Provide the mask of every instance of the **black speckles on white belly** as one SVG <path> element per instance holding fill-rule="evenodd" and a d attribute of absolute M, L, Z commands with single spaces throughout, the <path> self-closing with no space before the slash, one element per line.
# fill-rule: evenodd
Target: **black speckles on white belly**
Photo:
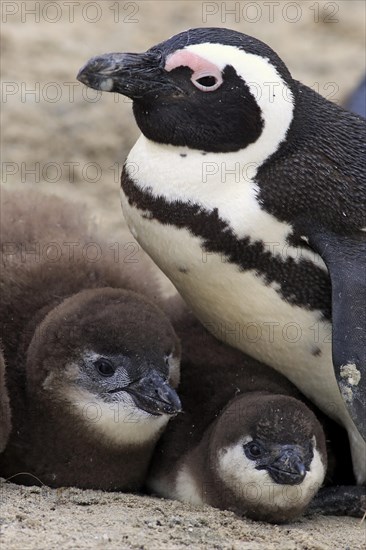
<path fill-rule="evenodd" d="M 147 189 L 141 190 L 134 182 L 124 169 L 122 176 L 122 188 L 130 205 L 139 209 L 143 217 L 150 220 L 155 220 L 164 225 L 171 225 L 179 229 L 186 229 L 192 234 L 200 238 L 203 253 L 215 253 L 222 256 L 222 261 L 235 264 L 242 271 L 253 270 L 263 277 L 267 285 L 274 283 L 279 294 L 289 303 L 312 310 L 321 310 L 325 318 L 330 319 L 330 284 L 328 274 L 322 269 L 306 259 L 296 261 L 291 257 L 282 257 L 274 254 L 267 250 L 263 241 L 251 241 L 249 237 L 238 239 L 225 221 L 220 218 L 217 209 L 208 212 L 198 205 L 185 203 L 178 201 L 168 201 L 162 196 L 155 196 Z"/>

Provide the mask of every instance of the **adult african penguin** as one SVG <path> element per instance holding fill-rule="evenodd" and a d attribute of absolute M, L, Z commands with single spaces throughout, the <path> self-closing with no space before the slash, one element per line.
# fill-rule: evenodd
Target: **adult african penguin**
<path fill-rule="evenodd" d="M 263 364 L 214 338 L 177 300 L 173 299 L 168 313 L 182 344 L 181 375 L 179 391 L 184 413 L 171 421 L 157 444 L 146 484 L 156 494 L 198 505 L 206 503 L 222 509 L 229 509 L 253 519 L 274 522 L 287 522 L 308 511 L 311 501 L 311 511 L 326 514 L 345 514 L 362 516 L 366 498 L 362 487 L 353 486 L 352 466 L 346 432 L 338 426 L 337 438 L 333 435 L 334 424 L 310 403 L 285 377 Z"/>
<path fill-rule="evenodd" d="M 252 37 L 225 28 L 197 28 L 183 32 L 141 54 L 112 53 L 93 58 L 79 72 L 78 79 L 93 88 L 120 93 L 132 98 L 134 115 L 142 134 L 129 155 L 122 174 L 122 207 L 131 231 L 146 251 L 171 280 L 205 326 L 216 336 L 283 373 L 323 410 L 347 429 L 352 449 L 354 468 L 358 483 L 366 482 L 366 425 L 365 402 L 366 386 L 365 237 L 365 120 L 331 103 L 293 78 L 282 61 L 267 45 Z"/>
<path fill-rule="evenodd" d="M 12 429 L 5 450 L 0 456 L 0 475 L 22 484 L 45 484 L 53 487 L 70 486 L 108 490 L 138 490 L 143 483 L 154 446 L 170 418 L 180 412 L 181 406 L 175 389 L 179 380 L 180 343 L 169 320 L 153 301 L 158 289 L 142 257 L 137 264 L 118 262 L 95 230 L 91 228 L 83 208 L 60 199 L 26 191 L 8 193 L 3 188 L 1 206 L 1 305 L 0 328 L 3 339 L 8 389 L 12 414 Z M 86 252 L 89 243 L 100 248 L 99 261 L 91 261 Z M 71 254 L 66 244 L 75 243 Z M 62 252 L 56 258 L 55 249 Z"/>

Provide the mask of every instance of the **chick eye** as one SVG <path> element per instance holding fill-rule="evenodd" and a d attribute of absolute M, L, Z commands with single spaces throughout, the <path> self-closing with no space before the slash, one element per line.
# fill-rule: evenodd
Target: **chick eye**
<path fill-rule="evenodd" d="M 102 376 L 106 377 L 110 377 L 114 375 L 115 371 L 115 369 L 111 362 L 105 359 L 100 359 L 95 363 L 95 367 L 98 373 Z"/>
<path fill-rule="evenodd" d="M 263 448 L 258 444 L 254 442 L 251 442 L 244 446 L 245 453 L 248 458 L 252 460 L 255 460 L 261 457 L 263 453 Z"/>
<path fill-rule="evenodd" d="M 197 77 L 192 76 L 192 83 L 200 90 L 206 92 L 213 91 L 217 89 L 222 83 L 222 78 L 218 78 L 217 76 L 211 75 L 207 74 L 209 75 L 204 75 Z"/>

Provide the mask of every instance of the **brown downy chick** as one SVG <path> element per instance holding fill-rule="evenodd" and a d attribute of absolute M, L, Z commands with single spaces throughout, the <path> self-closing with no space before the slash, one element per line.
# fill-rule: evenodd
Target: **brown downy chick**
<path fill-rule="evenodd" d="M 305 509 L 322 484 L 327 466 L 326 444 L 322 427 L 313 413 L 301 400 L 302 396 L 290 382 L 274 370 L 216 340 L 193 318 L 184 317 L 173 319 L 173 324 L 182 342 L 181 382 L 179 392 L 185 413 L 170 423 L 157 446 L 148 478 L 148 487 L 159 495 L 197 504 L 208 504 L 223 509 L 227 509 L 254 519 L 275 522 L 286 522 L 298 517 Z"/>
<path fill-rule="evenodd" d="M 7 209 L 2 218 L 1 238 L 2 252 L 1 289 L 2 311 L 0 325 L 7 365 L 7 377 L 13 420 L 13 428 L 6 448 L 0 459 L 0 475 L 21 483 L 34 484 L 36 479 L 52 487 L 71 486 L 109 490 L 138 490 L 143 482 L 154 446 L 168 420 L 180 410 L 180 401 L 174 389 L 178 385 L 180 348 L 177 337 L 167 317 L 149 298 L 133 291 L 142 291 L 153 297 L 158 291 L 142 261 L 138 264 L 117 263 L 108 253 L 108 246 L 91 232 L 81 208 L 54 197 L 43 197 L 35 193 L 4 193 L 1 205 Z M 97 245 L 102 254 L 98 261 L 89 261 L 85 251 L 89 243 Z M 51 245 L 62 253 L 54 262 L 47 255 Z M 73 257 L 65 252 L 65 243 L 75 243 Z M 42 252 L 23 257 L 21 251 L 33 249 Z"/>

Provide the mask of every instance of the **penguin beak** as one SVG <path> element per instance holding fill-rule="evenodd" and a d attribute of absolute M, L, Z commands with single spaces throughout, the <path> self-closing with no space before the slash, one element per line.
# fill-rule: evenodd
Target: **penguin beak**
<path fill-rule="evenodd" d="M 172 416 L 177 414 L 182 411 L 181 402 L 176 392 L 156 371 L 152 371 L 147 375 L 128 385 L 124 390 L 130 394 L 137 407 L 155 416 L 159 416 L 163 414 L 167 414 Z"/>
<path fill-rule="evenodd" d="M 307 471 L 303 461 L 302 454 L 298 446 L 292 445 L 287 445 L 282 448 L 279 454 L 275 458 L 266 468 L 270 476 L 275 482 L 279 484 L 296 485 L 302 483 L 306 475 Z"/>
<path fill-rule="evenodd" d="M 76 79 L 89 87 L 98 90 L 118 93 L 126 96 L 134 100 L 143 98 L 149 95 L 157 96 L 168 93 L 181 92 L 169 77 L 169 73 L 163 69 L 162 56 L 159 52 L 147 52 L 142 54 L 130 53 L 110 53 L 95 57 L 89 60 L 86 64 L 79 72 Z"/>

